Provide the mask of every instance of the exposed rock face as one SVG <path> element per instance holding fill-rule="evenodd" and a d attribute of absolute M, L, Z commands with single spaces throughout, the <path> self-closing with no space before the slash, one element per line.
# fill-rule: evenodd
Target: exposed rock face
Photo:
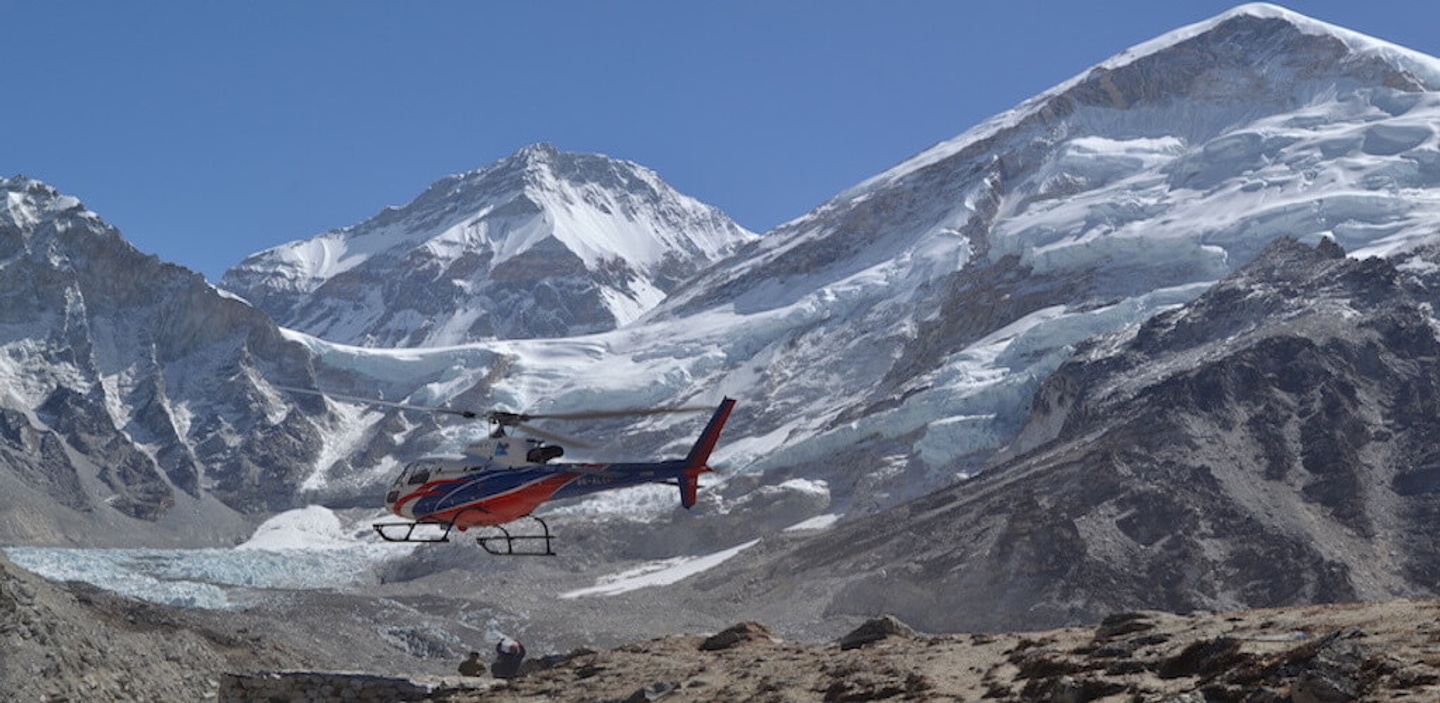
<path fill-rule="evenodd" d="M 287 326 L 334 341 L 371 346 L 436 346 L 480 340 L 567 336 L 607 330 L 641 316 L 684 279 L 754 237 L 716 209 L 674 191 L 653 172 L 633 163 L 590 154 L 565 153 L 545 144 L 528 147 L 490 166 L 438 181 L 405 207 L 388 209 L 361 224 L 257 253 L 226 273 L 223 285 L 249 299 Z"/>
<path fill-rule="evenodd" d="M 7 534 L 42 542 L 63 539 L 67 520 L 117 525 L 118 516 L 149 523 L 162 519 L 178 505 L 223 509 L 212 497 L 239 511 L 257 511 L 290 506 L 321 445 L 318 425 L 327 415 L 321 404 L 295 408 L 273 395 L 265 376 L 306 384 L 313 378 L 309 350 L 285 339 L 266 315 L 213 289 L 197 274 L 140 253 L 78 201 L 34 180 L 0 178 L 0 376 L 6 388 L 0 400 L 0 506 Z M 222 516 L 200 516 L 201 521 L 225 522 Z M 46 513 L 51 502 L 68 512 Z"/>
<path fill-rule="evenodd" d="M 1107 612 L 1140 607 L 1179 611 L 1436 594 L 1440 544 L 1430 526 L 1440 510 L 1440 473 L 1433 467 L 1440 424 L 1440 344 L 1433 314 L 1436 288 L 1382 259 L 1346 259 L 1329 246 L 1314 248 L 1280 239 L 1253 262 L 1194 301 L 1120 334 L 1091 341 L 1046 381 L 1038 395 L 1019 456 L 972 480 L 832 533 L 780 558 L 770 572 L 776 583 L 833 579 L 839 588 L 831 612 L 865 613 L 884 608 L 930 631 L 1031 626 L 1098 619 Z"/>

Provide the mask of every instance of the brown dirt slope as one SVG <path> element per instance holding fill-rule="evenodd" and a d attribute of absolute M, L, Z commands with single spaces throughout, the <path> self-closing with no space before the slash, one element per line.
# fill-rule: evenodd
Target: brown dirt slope
<path fill-rule="evenodd" d="M 753 624 L 743 634 L 714 637 L 672 636 L 598 653 L 582 653 L 549 670 L 536 672 L 484 694 L 486 702 L 587 701 L 978 701 L 1088 701 L 1194 703 L 1221 701 L 1440 701 L 1440 602 L 1397 601 L 1381 604 L 1320 606 L 1185 616 L 1145 612 L 1114 615 L 1098 626 L 1019 634 L 923 636 L 898 633 L 859 647 L 778 641 Z"/>
<path fill-rule="evenodd" d="M 214 697 L 220 672 L 239 667 L 277 667 L 295 659 L 284 650 L 248 637 L 243 627 L 229 633 L 203 626 L 181 610 L 137 602 L 76 584 L 55 584 L 20 569 L 0 555 L 0 701 L 196 701 Z"/>

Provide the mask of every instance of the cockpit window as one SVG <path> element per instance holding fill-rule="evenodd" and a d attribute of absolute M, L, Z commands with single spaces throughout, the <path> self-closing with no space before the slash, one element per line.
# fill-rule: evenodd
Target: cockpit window
<path fill-rule="evenodd" d="M 396 476 L 392 485 L 396 487 L 406 485 L 410 476 L 421 468 L 422 464 L 419 462 L 411 462 Z"/>
<path fill-rule="evenodd" d="M 397 488 L 405 486 L 414 486 L 421 485 L 433 478 L 438 479 L 447 469 L 447 464 L 443 462 L 422 459 L 408 464 L 395 479 L 393 486 Z"/>

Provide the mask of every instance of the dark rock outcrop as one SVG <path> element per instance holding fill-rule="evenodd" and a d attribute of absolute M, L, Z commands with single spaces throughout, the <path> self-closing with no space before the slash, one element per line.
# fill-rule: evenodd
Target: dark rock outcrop
<path fill-rule="evenodd" d="M 934 632 L 1088 622 L 1120 609 L 1147 608 L 1171 611 L 1373 599 L 1436 592 L 1440 543 L 1430 526 L 1440 507 L 1433 437 L 1440 436 L 1440 346 L 1434 314 L 1435 290 L 1383 260 L 1337 258 L 1328 245 L 1319 249 L 1280 239 L 1249 265 L 1189 304 L 1159 315 L 1130 331 L 1088 342 L 1042 386 L 1032 408 L 1029 448 L 981 476 L 866 520 L 853 522 L 779 557 L 771 572 L 775 580 L 831 579 L 837 590 L 829 612 L 858 614 L 885 608 Z"/>
<path fill-rule="evenodd" d="M 859 648 L 891 637 L 912 638 L 916 636 L 915 630 L 892 615 L 886 615 L 881 617 L 869 620 L 850 632 L 841 637 L 838 641 L 839 647 L 843 650 Z"/>
<path fill-rule="evenodd" d="M 744 643 L 760 641 L 776 641 L 775 637 L 764 625 L 754 622 L 739 623 L 705 639 L 700 645 L 701 651 L 715 651 L 729 649 Z"/>

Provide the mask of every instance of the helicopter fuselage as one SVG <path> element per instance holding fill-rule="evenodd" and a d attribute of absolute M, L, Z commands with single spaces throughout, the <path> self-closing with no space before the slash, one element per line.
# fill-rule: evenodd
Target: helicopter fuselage
<path fill-rule="evenodd" d="M 519 441 L 499 433 L 470 447 L 468 458 L 423 459 L 407 465 L 385 496 L 386 509 L 407 521 L 400 523 L 376 523 L 373 527 L 383 540 L 394 542 L 447 542 L 452 531 L 474 527 L 493 528 L 490 535 L 475 538 L 488 553 L 504 556 L 515 555 L 551 556 L 553 536 L 544 520 L 532 513 L 549 500 L 574 497 L 652 483 L 662 483 L 677 486 L 682 507 L 693 508 L 698 500 L 699 476 L 712 470 L 707 463 L 735 401 L 725 397 L 685 458 L 650 462 L 606 463 L 553 463 L 549 460 L 563 453 L 556 447 L 528 437 Z M 503 525 L 528 517 L 541 527 L 540 534 L 514 535 Z M 441 534 L 417 534 L 416 528 L 429 525 L 442 529 Z M 527 552 L 525 545 L 540 546 Z"/>
<path fill-rule="evenodd" d="M 688 467 L 685 459 L 648 463 L 587 464 L 583 463 L 525 464 L 512 466 L 489 464 L 469 466 L 419 462 L 410 466 L 387 496 L 387 508 L 398 517 L 421 522 L 450 523 L 462 530 L 475 526 L 500 525 L 526 517 L 542 504 L 550 500 L 574 497 L 650 483 L 678 484 L 684 479 Z"/>
<path fill-rule="evenodd" d="M 553 536 L 543 519 L 531 513 L 551 499 L 568 498 L 651 483 L 664 483 L 678 487 L 681 506 L 689 510 L 697 504 L 700 475 L 712 471 L 707 463 L 736 401 L 726 396 L 717 408 L 685 459 L 624 463 L 553 463 L 565 453 L 559 445 L 547 444 L 547 440 L 565 441 L 565 436 L 528 424 L 534 420 L 598 420 L 695 412 L 706 408 L 684 406 L 571 412 L 521 413 L 497 410 L 486 413 L 444 406 L 427 406 L 358 397 L 276 384 L 276 388 L 290 392 L 490 422 L 491 436 L 469 446 L 464 458 L 435 458 L 418 460 L 407 465 L 384 496 L 386 509 L 406 521 L 401 523 L 375 523 L 372 528 L 387 542 L 448 542 L 451 530 L 479 526 L 493 528 L 500 536 L 480 536 L 475 539 L 490 554 L 551 556 Z M 528 517 L 544 530 L 537 535 L 514 535 L 502 525 Z M 416 533 L 422 525 L 442 528 L 439 534 Z M 540 551 L 526 552 L 516 546 L 543 544 Z M 508 436 L 507 430 L 523 431 L 525 437 Z"/>

